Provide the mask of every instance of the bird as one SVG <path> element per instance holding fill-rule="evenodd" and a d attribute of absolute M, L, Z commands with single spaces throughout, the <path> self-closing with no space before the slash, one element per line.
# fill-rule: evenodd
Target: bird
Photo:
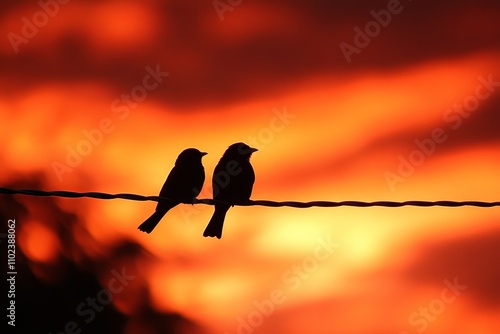
<path fill-rule="evenodd" d="M 163 186 L 160 191 L 159 196 L 170 199 L 169 201 L 162 201 L 158 202 L 154 213 L 139 226 L 138 229 L 149 234 L 155 228 L 166 213 L 171 209 L 181 203 L 193 203 L 195 198 L 200 194 L 205 178 L 205 172 L 202 163 L 202 159 L 207 153 L 194 148 L 188 148 L 181 152 L 177 158 L 174 166 L 170 172 Z"/>
<path fill-rule="evenodd" d="M 226 214 L 230 207 L 236 204 L 247 201 L 250 198 L 255 180 L 255 174 L 252 166 L 250 162 L 251 155 L 258 150 L 249 146 L 243 142 L 238 142 L 229 146 L 214 169 L 214 173 L 212 179 L 212 187 L 215 210 L 203 234 L 204 237 L 215 237 L 220 239 L 222 235 L 223 226 Z M 224 203 L 217 203 L 219 201 Z"/>

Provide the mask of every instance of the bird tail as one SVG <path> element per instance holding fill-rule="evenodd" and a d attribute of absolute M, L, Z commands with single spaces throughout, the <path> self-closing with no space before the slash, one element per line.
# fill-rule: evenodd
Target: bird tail
<path fill-rule="evenodd" d="M 152 232 L 153 230 L 164 216 L 165 212 L 157 211 L 155 211 L 152 215 L 141 224 L 138 228 L 140 231 L 148 233 L 148 234 Z"/>
<path fill-rule="evenodd" d="M 216 206 L 215 211 L 205 230 L 203 234 L 204 237 L 216 237 L 220 239 L 222 235 L 223 226 L 226 214 L 230 206 Z"/>

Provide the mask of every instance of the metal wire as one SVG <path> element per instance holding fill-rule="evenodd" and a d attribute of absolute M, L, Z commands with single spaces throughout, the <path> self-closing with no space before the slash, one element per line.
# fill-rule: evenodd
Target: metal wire
<path fill-rule="evenodd" d="M 372 202 L 356 201 L 312 201 L 308 202 L 288 201 L 283 201 L 279 202 L 267 200 L 250 200 L 246 202 L 233 204 L 239 206 L 255 206 L 278 207 L 308 208 L 313 207 L 338 207 L 342 206 L 357 207 L 401 207 L 405 206 L 428 207 L 461 207 L 465 206 L 480 207 L 496 207 L 500 206 L 500 201 L 489 202 L 477 201 L 450 201 L 446 200 L 434 201 L 429 201 L 415 200 L 398 202 L 392 201 L 376 201 Z M 47 196 L 71 198 L 91 198 L 108 200 L 113 199 L 122 199 L 136 201 L 163 201 L 169 199 L 157 196 L 145 196 L 136 194 L 124 193 L 112 194 L 97 192 L 50 191 L 34 190 L 19 190 L 0 187 L 0 194 L 18 194 L 32 196 Z M 200 204 L 213 205 L 221 202 L 210 199 L 197 199 L 192 203 L 187 204 Z"/>

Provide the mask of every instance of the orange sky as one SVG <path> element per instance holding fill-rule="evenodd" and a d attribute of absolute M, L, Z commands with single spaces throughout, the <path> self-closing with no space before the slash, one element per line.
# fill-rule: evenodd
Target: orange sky
<path fill-rule="evenodd" d="M 74 1 L 55 7 L 58 11 L 25 42 L 13 45 L 11 36 L 23 36 L 23 16 L 29 20 L 43 9 L 30 2 L 2 5 L 0 61 L 0 158 L 3 163 L 1 186 L 79 191 L 130 192 L 155 196 L 181 150 L 192 146 L 209 153 L 203 160 L 207 177 L 200 198 L 211 198 L 210 179 L 220 157 L 229 144 L 242 140 L 260 150 L 251 157 L 256 176 L 252 198 L 276 200 L 499 200 L 499 155 L 500 62 L 498 4 L 484 0 L 479 2 L 401 3 L 401 11 L 348 62 L 339 46 L 342 41 L 355 45 L 355 27 L 363 27 L 373 19 L 372 11 L 388 10 L 387 2 L 316 4 L 297 1 L 245 1 L 219 16 L 213 4 L 188 1 Z M 251 331 L 255 333 L 498 333 L 500 299 L 498 262 L 500 237 L 499 208 L 294 208 L 234 207 L 228 212 L 222 240 L 206 239 L 201 235 L 213 211 L 213 207 L 181 205 L 170 211 L 150 236 L 139 232 L 136 227 L 153 211 L 155 203 L 112 200 L 6 197 L 1 217 L 16 218 L 20 261 L 37 284 L 52 286 L 62 292 L 72 289 L 66 262 L 95 278 L 101 288 L 107 288 L 115 270 L 125 269 L 136 278 L 113 297 L 112 306 L 125 320 L 102 318 L 129 333 L 241 333 Z M 45 331 L 60 331 L 69 319 L 49 317 L 38 324 Z M 74 310 L 82 299 L 62 299 L 59 306 Z M 107 332 L 96 324 L 92 332 Z M 85 331 L 83 318 L 74 317 Z M 89 293 L 99 293 L 89 282 Z"/>

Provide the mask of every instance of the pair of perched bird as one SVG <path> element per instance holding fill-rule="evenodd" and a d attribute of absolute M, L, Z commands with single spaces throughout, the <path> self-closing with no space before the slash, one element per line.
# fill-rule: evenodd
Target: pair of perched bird
<path fill-rule="evenodd" d="M 258 150 L 240 142 L 229 146 L 215 168 L 212 180 L 213 195 L 215 211 L 202 236 L 221 238 L 225 216 L 230 206 L 249 200 L 255 179 L 255 174 L 250 162 L 250 156 Z M 168 211 L 180 203 L 192 203 L 201 191 L 205 178 L 204 168 L 202 164 L 202 158 L 206 153 L 193 148 L 189 148 L 180 153 L 159 194 L 160 197 L 168 198 L 170 200 L 158 202 L 154 213 L 138 227 L 141 231 L 149 233 L 153 230 Z"/>

